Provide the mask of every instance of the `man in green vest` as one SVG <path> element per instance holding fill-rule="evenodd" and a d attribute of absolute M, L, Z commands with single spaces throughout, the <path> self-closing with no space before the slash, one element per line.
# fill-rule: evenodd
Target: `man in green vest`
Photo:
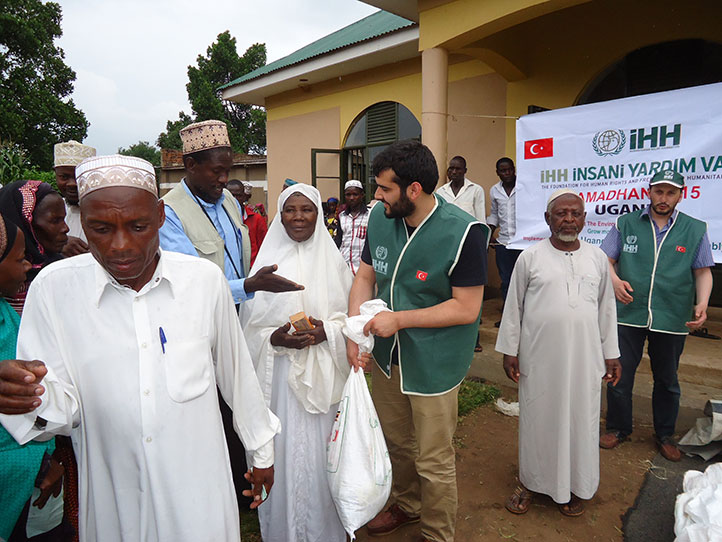
<path fill-rule="evenodd" d="M 382 312 L 369 321 L 363 330 L 376 336 L 373 371 L 373 397 L 388 447 L 394 473 L 390 506 L 366 526 L 371 536 L 391 533 L 405 524 L 420 521 L 423 540 L 442 542 L 453 541 L 457 503 L 454 449 L 452 439 L 457 421 L 458 387 L 469 368 L 473 355 L 486 276 L 486 250 L 490 229 L 459 208 L 434 195 L 439 175 L 436 162 L 430 150 L 416 140 L 396 142 L 377 155 L 371 166 L 378 185 L 374 198 L 382 202 L 372 209 L 361 263 L 350 293 L 349 316 L 358 315 L 361 303 L 376 297 L 386 302 L 391 311 Z M 348 362 L 356 369 L 365 365 L 366 357 L 360 358 L 357 344 L 347 341 Z"/>
<path fill-rule="evenodd" d="M 607 433 L 600 437 L 600 447 L 609 449 L 615 447 L 628 438 L 632 431 L 632 394 L 635 374 L 646 340 L 654 379 L 653 398 L 653 413 L 656 443 L 663 457 L 671 461 L 679 461 L 682 457 L 673 437 L 679 408 L 680 390 L 677 375 L 679 361 L 689 329 L 699 328 L 707 318 L 706 312 L 712 288 L 711 268 L 714 264 L 705 223 L 674 209 L 684 196 L 684 177 L 674 170 L 662 170 L 652 177 L 649 188 L 650 206 L 621 216 L 600 247 L 607 255 L 612 268 L 611 274 L 617 302 L 619 344 L 621 353 L 622 377 L 618 384 L 607 388 Z"/>

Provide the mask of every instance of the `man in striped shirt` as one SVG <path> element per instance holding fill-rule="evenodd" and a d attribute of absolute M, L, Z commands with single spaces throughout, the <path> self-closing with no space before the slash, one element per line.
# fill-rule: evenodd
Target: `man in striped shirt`
<path fill-rule="evenodd" d="M 357 180 L 349 180 L 344 186 L 344 195 L 346 207 L 339 215 L 339 225 L 335 240 L 343 257 L 349 266 L 355 276 L 360 264 L 361 256 L 365 241 L 369 216 L 369 210 L 366 205 L 364 192 L 362 183 Z"/>

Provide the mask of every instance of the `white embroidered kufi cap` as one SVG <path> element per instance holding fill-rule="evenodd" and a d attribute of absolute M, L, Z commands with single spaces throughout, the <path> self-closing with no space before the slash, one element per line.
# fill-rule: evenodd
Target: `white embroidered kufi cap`
<path fill-rule="evenodd" d="M 96 155 L 96 149 L 80 143 L 76 141 L 70 140 L 71 141 L 56 144 L 54 147 L 54 167 L 63 166 L 76 166 L 85 159 Z"/>
<path fill-rule="evenodd" d="M 154 167 L 148 161 L 135 157 L 115 154 L 117 155 L 99 156 L 87 159 L 80 163 L 76 168 L 76 180 L 80 201 L 89 194 L 99 189 L 117 186 L 125 186 L 137 188 L 147 191 L 158 197 Z"/>
<path fill-rule="evenodd" d="M 182 151 L 184 155 L 191 154 L 196 152 L 214 148 L 225 147 L 231 147 L 225 122 L 217 120 L 209 120 L 188 125 L 179 132 L 182 143 Z"/>
<path fill-rule="evenodd" d="M 363 191 L 363 187 L 362 183 L 358 180 L 350 180 L 346 182 L 344 187 L 344 191 L 350 188 L 357 188 Z"/>
<path fill-rule="evenodd" d="M 549 207 L 553 201 L 562 196 L 569 194 L 577 197 L 584 203 L 583 199 L 578 192 L 571 189 L 558 189 L 552 193 L 547 202 L 547 206 Z"/>

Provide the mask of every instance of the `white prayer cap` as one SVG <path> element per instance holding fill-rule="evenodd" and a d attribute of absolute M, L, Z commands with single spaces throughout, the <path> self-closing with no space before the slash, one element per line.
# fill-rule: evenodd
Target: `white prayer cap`
<path fill-rule="evenodd" d="M 54 167 L 65 166 L 76 166 L 85 159 L 96 155 L 96 149 L 73 140 L 69 140 L 71 141 L 59 143 L 54 146 Z"/>
<path fill-rule="evenodd" d="M 115 154 L 117 155 L 100 156 L 89 158 L 80 163 L 76 168 L 76 181 L 80 200 L 90 193 L 96 190 L 116 186 L 128 186 L 148 191 L 158 197 L 154 167 L 148 161 L 135 157 Z"/>
<path fill-rule="evenodd" d="M 210 120 L 191 124 L 179 131 L 179 133 L 182 143 L 182 149 L 183 155 L 191 154 L 197 152 L 214 148 L 225 147 L 231 147 L 225 122 L 217 120 Z"/>
<path fill-rule="evenodd" d="M 566 189 L 559 189 L 552 193 L 548 200 L 547 205 L 547 209 L 550 209 L 552 202 L 562 196 L 568 194 L 575 196 L 580 199 L 583 205 L 584 201 L 579 193 L 573 190 L 564 188 Z"/>
<path fill-rule="evenodd" d="M 363 187 L 362 183 L 358 180 L 350 180 L 345 183 L 344 191 L 350 188 L 357 188 L 363 191 Z"/>
<path fill-rule="evenodd" d="M 251 183 L 246 181 L 242 181 L 243 189 L 244 187 L 244 192 L 247 194 L 252 194 L 252 187 Z"/>

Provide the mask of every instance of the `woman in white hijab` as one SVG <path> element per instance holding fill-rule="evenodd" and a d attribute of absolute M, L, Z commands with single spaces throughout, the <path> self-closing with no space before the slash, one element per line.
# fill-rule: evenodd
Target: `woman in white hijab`
<path fill-rule="evenodd" d="M 242 306 L 241 321 L 262 390 L 271 409 L 282 421 L 282 432 L 275 437 L 275 482 L 267 501 L 258 508 L 263 542 L 345 542 L 346 536 L 329 492 L 326 470 L 326 444 L 349 369 L 341 329 L 345 320 L 352 275 L 324 225 L 320 194 L 314 187 L 300 183 L 281 191 L 278 202 L 279 212 L 273 220 L 251 271 L 277 262 L 279 274 L 305 286 L 303 291 L 280 293 L 259 292 Z M 293 333 L 288 317 L 301 311 L 305 312 L 315 328 L 307 333 Z"/>

